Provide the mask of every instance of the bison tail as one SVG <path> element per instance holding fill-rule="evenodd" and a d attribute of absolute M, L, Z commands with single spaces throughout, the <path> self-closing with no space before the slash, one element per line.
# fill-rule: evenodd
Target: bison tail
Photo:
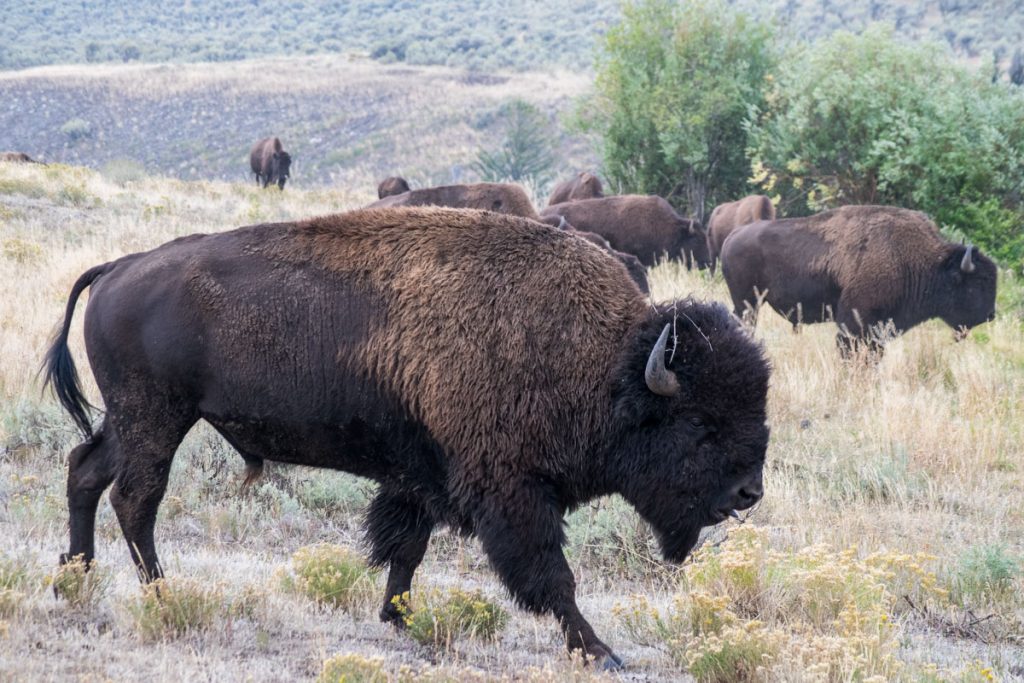
<path fill-rule="evenodd" d="M 254 483 L 262 476 L 264 467 L 264 460 L 259 458 L 245 457 L 246 461 L 245 476 L 241 486 L 241 491 L 245 490 Z"/>
<path fill-rule="evenodd" d="M 107 271 L 109 263 L 92 268 L 81 275 L 72 288 L 67 304 L 63 323 L 46 353 L 42 369 L 45 373 L 44 389 L 48 385 L 52 388 L 61 404 L 70 415 L 88 440 L 92 440 L 93 434 L 89 411 L 93 406 L 85 399 L 76 367 L 67 344 L 71 322 L 77 301 L 82 291 Z"/>

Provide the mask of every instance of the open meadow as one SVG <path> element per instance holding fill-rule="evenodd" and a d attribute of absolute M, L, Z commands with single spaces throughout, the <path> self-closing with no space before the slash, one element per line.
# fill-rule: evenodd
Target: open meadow
<path fill-rule="evenodd" d="M 0 594 L 0 680 L 237 680 L 270 681 L 314 679 L 327 667 L 325 680 L 612 680 L 961 681 L 1024 680 L 1024 284 L 1003 273 L 995 319 L 956 344 L 951 330 L 935 320 L 892 342 L 880 364 L 839 361 L 831 325 L 810 326 L 795 335 L 781 317 L 765 312 L 756 331 L 774 367 L 768 404 L 771 430 L 763 501 L 740 522 L 730 520 L 709 532 L 701 549 L 680 568 L 663 563 L 645 523 L 620 499 L 597 500 L 568 516 L 568 557 L 577 579 L 580 608 L 628 666 L 621 674 L 601 674 L 568 659 L 553 620 L 517 611 L 490 570 L 478 543 L 444 531 L 436 533 L 414 583 L 409 630 L 399 633 L 376 618 L 383 578 L 362 571 L 360 519 L 374 486 L 345 474 L 268 463 L 264 479 L 241 493 L 243 460 L 211 429 L 199 424 L 179 450 L 157 524 L 157 544 L 169 577 L 160 601 L 139 586 L 111 506 L 104 495 L 97 521 L 97 567 L 86 576 L 71 569 L 56 575 L 58 555 L 67 549 L 66 456 L 80 437 L 53 397 L 41 393 L 37 371 L 74 279 L 93 265 L 184 235 L 352 209 L 373 200 L 374 175 L 337 189 L 261 191 L 248 184 L 146 177 L 124 180 L 79 167 L 0 164 Z M 653 299 L 687 296 L 727 302 L 724 281 L 668 263 L 650 270 Z M 81 342 L 82 302 L 73 323 L 72 346 L 90 399 L 99 401 Z M 72 600 L 53 598 L 55 581 Z"/>

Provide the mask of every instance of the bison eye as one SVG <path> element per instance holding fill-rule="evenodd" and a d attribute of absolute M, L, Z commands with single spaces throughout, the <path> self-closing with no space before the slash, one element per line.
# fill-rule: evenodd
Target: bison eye
<path fill-rule="evenodd" d="M 703 429 L 706 425 L 705 421 L 699 417 L 692 417 L 688 420 L 691 426 L 697 429 Z"/>

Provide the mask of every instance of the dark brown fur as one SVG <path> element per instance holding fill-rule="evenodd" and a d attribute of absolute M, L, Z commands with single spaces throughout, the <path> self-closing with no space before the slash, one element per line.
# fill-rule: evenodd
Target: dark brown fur
<path fill-rule="evenodd" d="M 709 256 L 711 263 L 710 269 L 713 273 L 725 240 L 734 229 L 740 226 L 762 220 L 773 221 L 776 217 L 775 208 L 769 197 L 762 195 L 750 195 L 740 200 L 718 205 L 713 211 L 709 219 L 707 229 L 707 236 Z"/>
<path fill-rule="evenodd" d="M 519 185 L 504 183 L 479 183 L 475 184 L 440 186 L 413 190 L 397 195 L 386 197 L 369 205 L 369 207 L 436 206 L 486 210 L 516 216 L 520 216 L 536 220 L 538 215 L 525 191 Z"/>
<path fill-rule="evenodd" d="M 702 268 L 708 265 L 706 236 L 698 223 L 682 217 L 663 199 L 657 196 L 635 195 L 615 196 L 567 202 L 546 207 L 541 212 L 541 216 L 548 219 L 564 216 L 568 222 L 578 229 L 599 234 L 606 239 L 616 250 L 632 254 L 646 266 L 654 266 L 666 253 L 670 259 L 683 258 L 689 268 L 695 263 Z"/>
<path fill-rule="evenodd" d="M 284 151 L 280 139 L 276 137 L 261 139 L 253 146 L 250 156 L 251 171 L 255 174 L 257 184 L 261 184 L 264 189 L 271 183 L 276 183 L 281 191 L 290 175 L 290 168 L 291 158 L 288 152 Z"/>
<path fill-rule="evenodd" d="M 595 233 L 577 230 L 559 217 L 549 217 L 541 218 L 541 221 L 586 240 L 596 245 L 613 256 L 623 264 L 630 276 L 644 294 L 649 294 L 650 290 L 647 278 L 647 269 L 634 255 L 616 250 L 601 236 Z"/>
<path fill-rule="evenodd" d="M 847 206 L 808 217 L 756 222 L 733 232 L 725 242 L 722 253 L 722 267 L 738 316 L 757 305 L 757 291 L 765 295 L 765 301 L 795 325 L 833 320 L 841 327 L 840 344 L 844 352 L 855 339 L 874 340 L 879 324 L 891 320 L 897 332 L 903 332 L 928 319 L 938 317 L 954 328 L 970 328 L 993 317 L 997 273 L 994 263 L 976 250 L 972 251 L 975 272 L 968 274 L 960 270 L 966 247 L 946 241 L 925 214 L 900 208 L 879 206 Z"/>
<path fill-rule="evenodd" d="M 255 468 L 266 459 L 344 470 L 380 482 L 366 518 L 372 564 L 391 566 L 381 618 L 402 623 L 391 597 L 407 592 L 434 526 L 445 524 L 478 537 L 497 574 L 523 608 L 556 615 L 569 645 L 609 663 L 619 662 L 579 612 L 575 602 L 575 580 L 563 553 L 565 512 L 597 496 L 620 492 L 652 526 L 668 559 L 680 562 L 695 545 L 700 529 L 758 501 L 768 434 L 764 419 L 769 370 L 760 350 L 723 307 L 687 301 L 651 307 L 617 261 L 582 239 L 521 218 L 480 211 L 423 208 L 365 210 L 293 223 L 252 226 L 218 234 L 191 236 L 90 269 L 74 284 L 59 335 L 46 356 L 47 380 L 90 438 L 71 454 L 68 484 L 72 555 L 92 560 L 95 507 L 105 487 L 142 576 L 161 577 L 152 530 L 176 449 L 196 420 L 205 419 Z M 98 433 L 92 434 L 66 340 L 76 299 L 91 286 L 83 330 L 90 363 L 107 411 Z M 656 394 L 644 370 L 652 363 L 678 385 L 669 394 Z M 653 354 L 659 337 L 670 342 Z"/>
<path fill-rule="evenodd" d="M 9 152 L 0 152 L 0 162 L 19 163 L 42 163 L 35 160 L 25 153 L 19 152 Z"/>
<path fill-rule="evenodd" d="M 408 192 L 411 189 L 407 181 L 401 177 L 388 177 L 379 183 L 378 188 L 378 195 L 379 199 Z"/>
<path fill-rule="evenodd" d="M 600 198 L 604 196 L 602 184 L 598 177 L 588 172 L 578 172 L 575 177 L 557 184 L 547 202 L 548 206 L 581 199 Z"/>

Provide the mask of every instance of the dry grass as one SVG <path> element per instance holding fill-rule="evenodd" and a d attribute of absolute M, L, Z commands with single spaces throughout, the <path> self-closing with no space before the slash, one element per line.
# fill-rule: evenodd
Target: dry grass
<path fill-rule="evenodd" d="M 875 672 L 887 678 L 921 680 L 1010 680 L 1024 676 L 1024 339 L 1021 285 L 1003 279 L 998 318 L 957 345 L 949 328 L 932 322 L 893 342 L 878 366 L 839 362 L 830 326 L 809 326 L 797 335 L 773 312 L 763 313 L 757 332 L 774 364 L 770 401 L 771 438 L 764 501 L 745 522 L 758 539 L 757 553 L 736 556 L 736 522 L 713 530 L 699 560 L 681 570 L 658 560 L 645 527 L 619 499 L 600 500 L 569 517 L 569 558 L 578 579 L 579 602 L 599 633 L 629 664 L 625 680 L 679 680 L 687 669 L 715 681 L 715 653 L 818 647 L 826 640 L 840 653 L 862 641 L 868 620 L 886 615 L 891 627 L 867 643 L 890 660 Z M 255 681 L 316 678 L 332 656 L 353 655 L 379 667 L 388 680 L 585 680 L 598 675 L 563 657 L 555 622 L 516 611 L 491 573 L 477 543 L 444 533 L 436 535 L 413 588 L 412 603 L 431 589 L 481 591 L 510 614 L 496 640 L 460 639 L 444 650 L 424 646 L 378 622 L 372 610 L 324 610 L 312 600 L 281 589 L 277 572 L 301 546 L 328 543 L 359 547 L 359 511 L 373 488 L 343 474 L 269 466 L 267 478 L 243 496 L 237 492 L 244 463 L 211 430 L 197 426 L 181 448 L 158 524 L 158 541 L 167 574 L 222 592 L 232 605 L 246 590 L 260 596 L 258 609 L 218 609 L 209 629 L 186 629 L 181 637 L 140 638 L 130 609 L 142 596 L 108 501 L 101 503 L 97 531 L 98 556 L 111 581 L 89 606 L 74 608 L 42 588 L 67 543 L 63 461 L 77 438 L 67 417 L 40 390 L 35 372 L 74 279 L 89 266 L 184 234 L 352 208 L 372 198 L 339 190 L 264 192 L 235 184 L 146 178 L 116 183 L 79 168 L 0 165 L 0 244 L 0 313 L 0 535 L 12 593 L 0 623 L 0 680 L 237 679 L 243 674 Z M 687 632 L 686 648 L 631 625 L 612 609 L 640 595 L 666 619 L 695 604 L 721 623 L 718 634 Z M 652 270 L 653 294 L 727 301 L 724 283 L 668 264 Z M 692 573 L 716 556 L 755 559 L 749 597 L 720 575 L 698 582 Z M 788 668 L 764 668 L 763 678 L 773 680 L 853 680 L 790 658 Z M 918 570 L 902 572 L 897 583 L 857 571 L 882 557 L 914 557 Z M 73 353 L 84 366 L 80 304 L 72 338 Z M 800 595 L 829 586 L 834 598 L 810 604 Z M 816 570 L 799 581 L 791 576 L 800 561 Z M 863 598 L 855 613 L 847 609 L 844 590 Z M 96 397 L 91 375 L 84 371 L 87 394 Z M 373 189 L 372 177 L 352 186 Z"/>

